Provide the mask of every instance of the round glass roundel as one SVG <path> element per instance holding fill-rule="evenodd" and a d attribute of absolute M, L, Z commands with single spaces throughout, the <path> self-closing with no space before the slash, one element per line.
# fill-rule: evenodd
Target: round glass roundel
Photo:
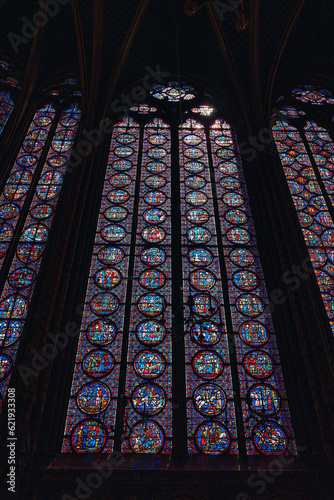
<path fill-rule="evenodd" d="M 148 142 L 153 145 L 157 146 L 165 144 L 167 141 L 167 139 L 164 135 L 160 134 L 153 134 L 148 137 Z"/>
<path fill-rule="evenodd" d="M 240 313 L 246 315 L 255 317 L 263 313 L 264 305 L 262 301 L 258 296 L 251 294 L 245 294 L 238 297 L 236 302 L 236 306 Z"/>
<path fill-rule="evenodd" d="M 149 247 L 151 248 L 144 249 L 141 253 L 141 259 L 144 264 L 151 266 L 155 266 L 163 264 L 166 258 L 166 255 L 164 251 L 158 247 Z"/>
<path fill-rule="evenodd" d="M 109 182 L 113 187 L 120 188 L 124 187 L 129 185 L 132 181 L 131 177 L 128 174 L 124 173 L 119 173 L 115 174 L 109 178 Z"/>
<path fill-rule="evenodd" d="M 198 269 L 191 272 L 189 278 L 190 284 L 196 289 L 202 291 L 207 291 L 211 289 L 215 284 L 216 282 L 216 278 L 214 274 L 210 271 L 202 269 Z"/>
<path fill-rule="evenodd" d="M 211 321 L 204 321 L 202 322 L 196 322 L 191 325 L 190 332 L 190 339 L 196 343 L 203 346 L 212 346 L 216 344 L 219 340 L 221 335 L 218 325 Z"/>
<path fill-rule="evenodd" d="M 253 320 L 249 320 L 244 322 L 240 325 L 239 333 L 242 340 L 247 344 L 251 346 L 259 346 L 263 345 L 268 341 L 269 337 L 268 333 L 265 327 L 262 323 Z"/>
<path fill-rule="evenodd" d="M 110 391 L 108 387 L 100 382 L 94 382 L 82 386 L 78 392 L 77 397 L 77 405 L 83 412 L 91 414 L 97 414 L 105 410 L 109 404 L 111 399 Z"/>
<path fill-rule="evenodd" d="M 148 226 L 150 227 L 145 227 L 142 231 L 142 239 L 148 243 L 156 244 L 161 242 L 165 239 L 166 235 L 165 231 L 163 228 L 155 226 Z"/>
<path fill-rule="evenodd" d="M 9 224 L 1 224 L 0 239 L 0 241 L 6 241 L 10 240 L 13 234 L 13 226 Z"/>
<path fill-rule="evenodd" d="M 3 347 L 7 347 L 15 343 L 20 337 L 23 331 L 23 324 L 19 321 L 14 321 L 0 321 L 0 334 L 2 339 L 4 339 L 3 342 Z"/>
<path fill-rule="evenodd" d="M 220 182 L 221 185 L 224 189 L 233 190 L 239 189 L 241 185 L 240 181 L 237 178 L 233 177 L 224 177 Z"/>
<path fill-rule="evenodd" d="M 217 378 L 222 373 L 223 369 L 223 363 L 221 358 L 218 354 L 213 351 L 198 351 L 194 356 L 192 360 L 192 364 L 194 372 L 200 377 L 204 378 L 209 380 Z"/>
<path fill-rule="evenodd" d="M 118 190 L 113 190 L 108 192 L 107 194 L 107 198 L 109 202 L 117 204 L 121 204 L 126 202 L 130 199 L 130 195 L 127 191 L 120 189 Z"/>
<path fill-rule="evenodd" d="M 165 336 L 165 330 L 162 324 L 154 320 L 147 320 L 139 323 L 137 327 L 136 334 L 139 341 L 143 344 L 149 346 L 158 344 L 162 342 Z"/>
<path fill-rule="evenodd" d="M 111 314 L 117 310 L 119 304 L 118 299 L 116 295 L 112 293 L 102 293 L 95 295 L 92 299 L 90 304 L 91 308 L 96 314 L 105 315 Z"/>
<path fill-rule="evenodd" d="M 218 165 L 218 170 L 222 173 L 226 175 L 235 174 L 238 172 L 238 168 L 236 164 L 231 162 L 223 162 Z"/>
<path fill-rule="evenodd" d="M 116 141 L 121 144 L 130 144 L 135 141 L 135 136 L 127 133 L 128 134 L 120 134 L 116 136 Z"/>
<path fill-rule="evenodd" d="M 266 384 L 257 384 L 249 388 L 247 396 L 248 403 L 251 409 L 256 412 L 262 415 L 270 415 L 278 411 L 280 407 L 280 396 L 278 392 L 275 388 L 270 385 Z"/>
<path fill-rule="evenodd" d="M 202 224 L 206 223 L 209 219 L 209 214 L 206 210 L 199 208 L 195 208 L 187 211 L 186 216 L 187 220 L 191 223 L 196 224 Z"/>
<path fill-rule="evenodd" d="M 149 162 L 145 167 L 147 171 L 153 174 L 157 174 L 161 173 L 165 171 L 167 167 L 165 163 L 157 161 L 152 161 L 154 162 Z"/>
<path fill-rule="evenodd" d="M 287 446 L 287 437 L 283 428 L 275 422 L 267 421 L 259 423 L 254 427 L 253 432 L 253 441 L 258 451 L 266 455 L 278 455 L 284 452 Z"/>
<path fill-rule="evenodd" d="M 273 360 L 270 355 L 263 351 L 251 351 L 244 357 L 243 364 L 245 369 L 247 373 L 253 377 L 258 378 L 266 378 L 272 375 L 275 369 L 275 365 Z"/>
<path fill-rule="evenodd" d="M 131 156 L 134 152 L 134 150 L 130 147 L 122 146 L 120 146 L 114 149 L 114 154 L 119 157 L 127 157 Z"/>
<path fill-rule="evenodd" d="M 164 371 L 166 367 L 166 362 L 162 354 L 157 351 L 147 350 L 138 353 L 134 360 L 134 368 L 137 374 L 142 377 L 152 379 L 161 376 Z"/>
<path fill-rule="evenodd" d="M 128 160 L 117 160 L 112 163 L 112 168 L 117 171 L 126 171 L 131 169 L 132 167 L 132 162 Z"/>
<path fill-rule="evenodd" d="M 162 176 L 158 175 L 154 175 L 147 177 L 145 180 L 145 185 L 150 188 L 157 189 L 158 189 L 164 186 L 167 182 L 166 178 Z"/>
<path fill-rule="evenodd" d="M 222 200 L 226 206 L 238 207 L 243 205 L 244 201 L 243 197 L 241 195 L 234 193 L 227 193 L 223 195 Z"/>
<path fill-rule="evenodd" d="M 122 207 L 114 206 L 110 207 L 105 210 L 104 215 L 106 219 L 112 222 L 118 222 L 123 220 L 127 217 L 128 213 L 126 209 Z"/>
<path fill-rule="evenodd" d="M 233 145 L 233 140 L 229 133 L 228 135 L 223 135 L 215 137 L 214 140 L 215 143 L 220 146 L 224 146 Z"/>
<path fill-rule="evenodd" d="M 198 450 L 204 454 L 211 455 L 219 455 L 225 453 L 228 449 L 230 445 L 230 436 L 228 431 L 226 427 L 222 424 L 218 422 L 213 421 L 209 421 L 201 424 L 197 429 L 195 433 L 195 442 Z"/>
<path fill-rule="evenodd" d="M 165 202 L 167 198 L 165 194 L 163 192 L 159 191 L 150 191 L 144 195 L 144 201 L 148 204 L 153 206 L 157 206 L 161 205 Z"/>
<path fill-rule="evenodd" d="M 143 453 L 158 454 L 163 447 L 164 443 L 164 434 L 162 429 L 160 425 L 153 421 L 147 421 L 145 418 L 145 421 L 137 423 L 132 429 L 130 433 L 129 442 L 131 449 L 136 453 Z"/>
<path fill-rule="evenodd" d="M 147 415 L 155 415 L 159 413 L 165 406 L 166 402 L 166 398 L 165 394 L 163 390 L 160 386 L 150 383 L 152 384 L 144 384 L 136 387 L 132 394 L 131 398 L 132 404 L 135 410 L 140 413 Z"/>
<path fill-rule="evenodd" d="M 184 152 L 184 156 L 190 159 L 196 159 L 201 158 L 204 154 L 203 150 L 199 148 L 194 147 L 192 148 L 187 148 Z"/>
<path fill-rule="evenodd" d="M 28 242 L 44 242 L 47 240 L 48 234 L 48 228 L 45 226 L 41 224 L 35 224 L 37 225 L 32 225 L 26 228 L 23 232 L 21 237 L 21 241 Z"/>
<path fill-rule="evenodd" d="M 34 155 L 32 155 L 28 154 L 30 155 L 25 155 L 19 156 L 21 157 L 17 159 L 16 162 L 20 167 L 24 168 L 28 168 L 36 164 L 38 157 Z"/>
<path fill-rule="evenodd" d="M 154 269 L 148 269 L 142 272 L 139 277 L 139 284 L 143 287 L 149 289 L 158 289 L 165 285 L 166 279 L 165 275 L 162 271 L 152 268 Z"/>
<path fill-rule="evenodd" d="M 251 237 L 250 233 L 246 230 L 242 228 L 238 227 L 232 227 L 227 231 L 226 236 L 228 240 L 232 243 L 236 244 L 240 244 L 242 245 L 246 244 L 250 241 Z"/>
<path fill-rule="evenodd" d="M 203 163 L 196 161 L 191 161 L 184 164 L 184 168 L 187 172 L 197 174 L 197 173 L 201 173 L 205 168 L 205 166 Z"/>
<path fill-rule="evenodd" d="M 164 210 L 157 208 L 152 208 L 147 210 L 143 213 L 143 217 L 146 222 L 150 224 L 157 224 L 162 223 L 166 220 L 167 216 L 166 212 Z"/>
<path fill-rule="evenodd" d="M 166 149 L 160 147 L 155 147 L 147 150 L 147 156 L 154 159 L 161 159 L 168 155 Z"/>
<path fill-rule="evenodd" d="M 90 324 L 87 330 L 87 337 L 90 342 L 97 345 L 101 345 L 101 346 L 110 344 L 115 338 L 117 334 L 117 328 L 115 324 L 109 320 L 101 319 L 102 320 L 97 320 Z"/>
<path fill-rule="evenodd" d="M 199 189 L 203 188 L 206 184 L 206 179 L 201 176 L 197 176 L 190 176 L 185 179 L 185 184 L 188 188 L 193 189 Z"/>
<path fill-rule="evenodd" d="M 229 255 L 231 261 L 236 265 L 240 267 L 247 266 L 249 266 L 253 264 L 255 260 L 255 257 L 252 251 L 248 249 L 241 248 L 237 248 L 237 249 L 232 250 Z"/>
<path fill-rule="evenodd" d="M 151 317 L 161 314 L 164 310 L 166 305 L 165 300 L 162 296 L 154 293 L 149 293 L 141 296 L 138 302 L 138 308 L 141 313 Z"/>
<path fill-rule="evenodd" d="M 223 390 L 219 387 L 214 384 L 209 383 L 201 385 L 195 389 L 193 396 L 193 400 L 196 410 L 200 413 L 209 417 L 217 416 L 222 412 L 226 405 L 226 396 Z"/>
<path fill-rule="evenodd" d="M 42 220 L 45 219 L 49 218 L 53 214 L 54 208 L 47 204 L 38 204 L 34 206 L 34 208 L 30 211 L 30 215 L 36 219 Z"/>
<path fill-rule="evenodd" d="M 58 168 L 63 167 L 66 165 L 67 161 L 68 160 L 66 156 L 57 154 L 48 158 L 47 163 L 54 168 Z"/>
<path fill-rule="evenodd" d="M 36 244 L 20 244 L 17 249 L 17 255 L 21 262 L 25 263 L 25 264 L 29 263 L 34 262 L 39 259 L 42 255 L 44 250 L 44 245 Z"/>
<path fill-rule="evenodd" d="M 102 263 L 111 265 L 120 263 L 124 257 L 124 253 L 122 249 L 116 247 L 112 247 L 106 246 L 101 248 L 98 254 L 98 258 Z"/>
<path fill-rule="evenodd" d="M 92 420 L 87 419 L 78 423 L 74 428 L 72 432 L 71 439 L 71 443 L 74 450 L 79 453 L 87 453 L 91 452 L 93 453 L 100 452 L 104 448 L 107 438 L 107 433 L 102 423 Z"/>
<path fill-rule="evenodd" d="M 99 349 L 88 352 L 82 362 L 82 366 L 85 373 L 89 376 L 94 378 L 103 377 L 112 371 L 114 364 L 114 360 L 112 355 L 107 351 Z"/>
<path fill-rule="evenodd" d="M 205 228 L 199 227 L 191 227 L 187 232 L 187 236 L 188 240 L 195 244 L 203 244 L 208 242 L 211 238 L 211 234 L 209 230 Z"/>
<path fill-rule="evenodd" d="M 5 203 L 0 206 L 0 217 L 3 219 L 9 219 L 14 217 L 18 214 L 19 210 L 19 206 L 14 203 Z"/>
<path fill-rule="evenodd" d="M 99 287 L 108 289 L 116 287 L 121 281 L 122 277 L 120 273 L 117 269 L 113 268 L 107 267 L 102 269 L 101 269 L 96 273 L 94 278 L 95 282 Z"/>
<path fill-rule="evenodd" d="M 126 235 L 126 231 L 125 230 L 122 226 L 116 225 L 108 225 L 103 228 L 101 232 L 101 235 L 104 240 L 110 242 L 118 242 L 124 239 Z"/>
<path fill-rule="evenodd" d="M 1 355 L 0 356 L 0 381 L 3 381 L 11 372 L 12 368 L 12 364 L 11 359 L 4 354 L 3 354 Z"/>
<path fill-rule="evenodd" d="M 215 298 L 208 294 L 200 294 L 193 296 L 193 303 L 191 307 L 193 313 L 199 316 L 204 317 L 208 317 L 212 316 L 216 312 L 218 308 L 218 304 Z"/>
<path fill-rule="evenodd" d="M 199 248 L 194 248 L 188 251 L 188 259 L 193 265 L 198 266 L 206 266 L 211 264 L 213 260 L 213 256 L 211 252 L 207 249 L 198 247 Z"/>
<path fill-rule="evenodd" d="M 7 319 L 13 318 L 18 319 L 22 317 L 26 316 L 28 309 L 28 304 L 25 298 L 18 295 L 12 295 L 1 301 L 0 306 L 0 317 Z"/>
<path fill-rule="evenodd" d="M 194 206 L 199 206 L 204 205 L 207 201 L 207 196 L 205 193 L 196 191 L 192 191 L 186 195 L 186 202 Z"/>
<path fill-rule="evenodd" d="M 36 278 L 36 274 L 34 270 L 30 268 L 21 267 L 14 270 L 9 276 L 9 281 L 12 286 L 16 288 L 24 288 L 31 285 L 35 280 Z"/>
<path fill-rule="evenodd" d="M 233 283 L 239 288 L 246 291 L 253 290 L 259 285 L 259 279 L 257 275 L 251 271 L 247 270 L 242 270 L 235 272 L 232 277 Z"/>
<path fill-rule="evenodd" d="M 193 134 L 189 134 L 183 138 L 183 142 L 187 145 L 191 146 L 195 146 L 201 143 L 202 141 L 201 137 L 200 137 L 197 135 Z"/>
<path fill-rule="evenodd" d="M 231 209 L 233 210 L 229 210 L 224 214 L 225 218 L 229 223 L 234 224 L 243 224 L 247 222 L 247 216 L 245 212 L 239 209 Z"/>

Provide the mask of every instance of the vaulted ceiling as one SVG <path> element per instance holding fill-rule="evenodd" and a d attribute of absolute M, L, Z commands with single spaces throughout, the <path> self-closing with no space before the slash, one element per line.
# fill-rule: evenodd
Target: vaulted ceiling
<path fill-rule="evenodd" d="M 317 81 L 332 87 L 334 71 L 333 44 L 334 3 L 330 0 L 287 0 L 281 1 L 243 0 L 244 11 L 250 26 L 244 31 L 236 30 L 236 12 L 232 9 L 224 9 L 229 0 L 215 1 L 209 0 L 203 5 L 198 1 L 199 10 L 193 16 L 187 16 L 184 11 L 185 0 L 123 0 L 119 2 L 112 0 L 42 0 L 38 2 L 23 0 L 0 0 L 0 53 L 11 56 L 21 69 L 24 80 L 24 88 L 28 90 L 46 83 L 56 75 L 65 71 L 77 73 L 80 79 L 88 114 L 93 122 L 94 115 L 106 112 L 112 98 L 130 89 L 147 74 L 147 65 L 153 69 L 157 66 L 175 76 L 179 74 L 189 82 L 201 86 L 216 97 L 224 105 L 241 111 L 249 124 L 260 124 L 265 121 L 276 98 L 287 88 L 297 83 L 312 83 Z M 30 30 L 25 28 L 46 4 L 49 13 L 45 26 L 29 37 Z M 10 33 L 25 37 L 15 48 Z M 241 0 L 234 0 L 239 10 L 243 10 Z"/>

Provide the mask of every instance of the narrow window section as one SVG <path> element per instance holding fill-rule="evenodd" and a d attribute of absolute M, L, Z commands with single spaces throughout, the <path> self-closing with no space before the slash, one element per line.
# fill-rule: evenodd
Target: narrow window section
<path fill-rule="evenodd" d="M 9 91 L 1 91 L 0 94 L 0 134 L 1 134 L 14 108 L 15 104 L 14 99 L 11 95 Z"/>

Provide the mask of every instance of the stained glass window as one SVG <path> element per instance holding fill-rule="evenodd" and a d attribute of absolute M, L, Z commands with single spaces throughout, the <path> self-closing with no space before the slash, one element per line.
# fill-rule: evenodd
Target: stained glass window
<path fill-rule="evenodd" d="M 0 135 L 3 130 L 14 108 L 15 104 L 14 100 L 9 91 L 0 91 Z"/>
<path fill-rule="evenodd" d="M 0 345 L 1 359 L 6 361 L 6 370 L 1 372 L 0 385 L 1 398 L 3 398 L 8 388 L 10 371 L 15 360 L 19 344 L 19 340 L 23 331 L 38 274 L 57 205 L 68 161 L 81 115 L 81 111 L 78 104 L 74 103 L 62 112 L 57 126 L 44 164 L 36 188 L 9 271 L 0 299 Z M 4 218 L 2 226 L 2 232 L 5 248 L 7 247 L 23 203 L 22 198 L 29 189 L 35 167 L 43 148 L 53 120 L 55 112 L 54 108 L 49 104 L 36 113 L 4 191 L 2 203 Z"/>
<path fill-rule="evenodd" d="M 196 93 L 193 87 L 189 85 L 175 81 L 171 81 L 166 84 L 155 85 L 150 93 L 157 99 L 162 100 L 166 100 L 169 102 L 178 102 L 181 100 L 191 100 L 195 98 Z"/>

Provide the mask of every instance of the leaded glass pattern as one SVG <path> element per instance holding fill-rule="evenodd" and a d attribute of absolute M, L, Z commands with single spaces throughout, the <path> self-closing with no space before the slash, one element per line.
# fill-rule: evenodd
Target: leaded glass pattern
<path fill-rule="evenodd" d="M 219 260 L 212 191 L 205 132 L 203 126 L 194 120 L 189 120 L 179 128 L 179 134 L 182 243 L 183 285 L 183 299 L 186 306 L 185 343 L 188 449 L 191 454 L 200 452 L 205 454 L 214 455 L 225 453 L 237 454 L 238 450 L 232 380 L 221 275 Z"/>
<path fill-rule="evenodd" d="M 2 264 L 16 228 L 20 215 L 36 171 L 41 156 L 51 128 L 55 115 L 55 110 L 52 104 L 48 103 L 37 111 L 34 116 L 28 131 L 5 186 L 3 192 L 0 196 L 0 221 L 1 225 L 0 234 L 0 266 Z"/>
<path fill-rule="evenodd" d="M 129 401 L 125 410 L 122 452 L 153 453 L 171 453 L 172 421 L 172 399 L 171 338 L 170 334 L 172 317 L 171 296 L 171 235 L 170 128 L 158 118 L 144 127 L 143 150 L 139 198 L 138 215 L 130 321 L 125 395 Z"/>
<path fill-rule="evenodd" d="M 150 93 L 157 99 L 162 100 L 166 100 L 169 102 L 178 102 L 181 100 L 186 100 L 186 101 L 194 99 L 196 93 L 193 87 L 189 85 L 175 81 L 171 81 L 166 84 L 161 84 L 155 85 Z"/>
<path fill-rule="evenodd" d="M 67 452 L 74 451 L 81 453 L 104 451 L 111 452 L 113 448 L 119 377 L 123 336 L 126 291 L 127 287 L 132 224 L 140 131 L 139 126 L 129 117 L 114 126 L 107 167 L 90 269 L 73 379 L 66 421 L 62 451 Z"/>
<path fill-rule="evenodd" d="M 330 104 L 334 104 L 334 99 L 331 92 L 329 90 L 320 88 L 321 87 L 317 87 L 310 85 L 304 85 L 306 86 L 296 88 L 292 90 L 292 93 L 295 98 L 305 103 L 317 104 L 318 105 Z"/>
<path fill-rule="evenodd" d="M 225 261 L 228 279 L 228 289 L 241 394 L 241 401 L 247 452 L 250 455 L 261 453 L 268 455 L 281 453 L 285 451 L 295 454 L 294 439 L 284 383 L 266 289 L 257 247 L 256 239 L 240 157 L 237 148 L 235 137 L 230 126 L 222 120 L 217 120 L 210 128 L 211 146 Z"/>
<path fill-rule="evenodd" d="M 287 182 L 301 227 L 304 238 L 314 270 L 331 328 L 334 335 L 334 301 L 331 292 L 334 286 L 333 276 L 334 270 L 334 224 L 323 194 L 301 136 L 296 128 L 284 121 L 278 121 L 273 128 L 273 133 Z M 333 203 L 333 185 L 332 181 L 333 173 L 333 146 L 326 131 L 315 124 L 308 122 L 305 129 L 305 133 L 308 140 L 323 183 L 328 193 L 329 198 Z"/>
<path fill-rule="evenodd" d="M 69 108 L 65 109 L 62 113 L 54 135 L 48 153 L 18 244 L 0 299 L 0 354 L 9 360 L 11 365 L 15 362 L 19 341 L 23 331 L 38 274 L 57 205 L 68 161 L 81 115 L 81 110 L 77 104 L 72 104 Z M 42 149 L 44 145 L 43 141 L 48 132 L 37 125 L 36 133 L 31 129 L 24 143 L 26 148 L 31 145 L 33 151 Z M 32 126 L 36 127 L 36 122 L 50 125 L 54 116 L 54 109 L 48 105 L 44 110 L 36 114 Z M 0 383 L 0 391 L 3 398 L 7 390 L 10 378 L 8 374 L 1 374 Z M 15 174 L 20 179 L 25 176 L 26 172 L 30 173 L 29 169 L 20 171 L 19 167 Z M 13 193 L 20 189 L 25 190 L 25 184 L 14 185 Z M 30 157 L 25 150 L 17 161 L 21 158 Z"/>
<path fill-rule="evenodd" d="M 9 91 L 0 91 L 0 134 L 1 134 L 14 108 L 15 104 L 14 99 Z"/>

